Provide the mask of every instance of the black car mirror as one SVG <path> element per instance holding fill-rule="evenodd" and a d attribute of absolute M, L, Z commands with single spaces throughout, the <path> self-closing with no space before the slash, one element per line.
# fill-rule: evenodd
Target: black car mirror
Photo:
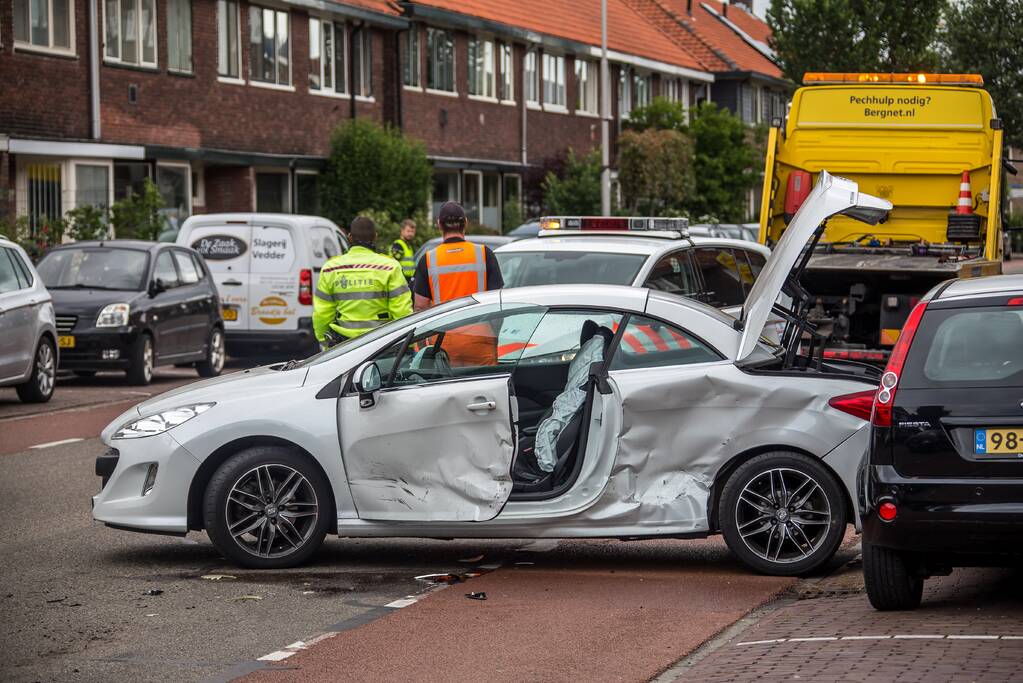
<path fill-rule="evenodd" d="M 151 282 L 149 286 L 148 291 L 150 297 L 154 297 L 159 294 L 163 292 L 167 289 L 165 284 L 162 279 L 156 278 Z"/>

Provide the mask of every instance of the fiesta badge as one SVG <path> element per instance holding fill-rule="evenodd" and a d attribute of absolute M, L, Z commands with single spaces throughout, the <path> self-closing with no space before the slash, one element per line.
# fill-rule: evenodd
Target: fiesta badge
<path fill-rule="evenodd" d="M 207 260 L 228 260 L 236 258 L 244 254 L 247 249 L 246 243 L 239 238 L 229 235 L 214 235 L 202 236 L 190 245 Z"/>
<path fill-rule="evenodd" d="M 270 325 L 277 325 L 286 321 L 288 316 L 293 316 L 296 311 L 293 307 L 289 307 L 285 300 L 277 296 L 269 296 L 262 299 L 257 306 L 253 306 L 251 310 L 251 315 L 256 317 L 265 324 Z"/>

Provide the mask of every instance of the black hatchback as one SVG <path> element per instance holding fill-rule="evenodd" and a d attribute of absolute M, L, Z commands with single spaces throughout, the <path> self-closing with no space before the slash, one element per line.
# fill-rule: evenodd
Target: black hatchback
<path fill-rule="evenodd" d="M 863 561 L 867 594 L 875 609 L 915 609 L 921 602 L 923 581 L 930 576 L 948 574 L 953 567 L 1023 564 L 1023 274 L 947 282 L 935 288 L 916 305 L 902 330 L 873 402 L 871 451 L 861 479 L 859 503 L 863 527 Z"/>
<path fill-rule="evenodd" d="M 131 384 L 149 384 L 155 365 L 194 365 L 201 377 L 219 376 L 225 361 L 223 325 L 217 290 L 202 258 L 191 249 L 171 244 L 129 240 L 72 242 L 49 250 L 36 268 L 53 298 L 60 350 L 60 367 L 88 377 L 99 370 L 124 369 Z"/>

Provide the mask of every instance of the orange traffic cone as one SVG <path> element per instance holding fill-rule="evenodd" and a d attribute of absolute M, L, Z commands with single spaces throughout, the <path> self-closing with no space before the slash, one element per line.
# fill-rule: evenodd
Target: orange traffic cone
<path fill-rule="evenodd" d="M 956 210 L 956 214 L 963 215 L 971 215 L 973 214 L 970 178 L 968 170 L 964 170 L 961 179 L 960 190 L 958 202 Z"/>

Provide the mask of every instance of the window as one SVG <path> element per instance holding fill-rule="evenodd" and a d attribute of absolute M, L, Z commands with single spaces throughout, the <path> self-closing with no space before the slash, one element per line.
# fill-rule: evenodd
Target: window
<path fill-rule="evenodd" d="M 479 171 L 467 171 L 463 171 L 463 179 L 462 204 L 469 222 L 479 224 L 481 219 L 480 217 L 482 184 L 482 173 Z"/>
<path fill-rule="evenodd" d="M 632 73 L 630 68 L 626 66 L 621 66 L 619 72 L 618 97 L 618 107 L 619 117 L 623 118 L 627 118 L 632 109 Z"/>
<path fill-rule="evenodd" d="M 347 79 L 348 75 L 347 64 L 346 33 L 344 24 L 310 17 L 309 22 L 310 66 L 309 89 L 328 93 L 347 94 Z"/>
<path fill-rule="evenodd" d="M 353 71 L 354 75 L 353 90 L 356 96 L 369 98 L 373 95 L 372 80 L 372 35 L 368 27 L 363 26 L 352 31 L 353 63 Z"/>
<path fill-rule="evenodd" d="M 154 280 L 159 280 L 166 289 L 170 289 L 179 286 L 178 274 L 172 259 L 171 251 L 165 250 L 158 255 L 155 266 L 153 276 Z"/>
<path fill-rule="evenodd" d="M 719 247 L 705 247 L 692 250 L 693 257 L 702 275 L 704 284 L 703 301 L 715 307 L 736 306 L 742 304 L 745 298 L 742 283 L 742 279 L 735 256 L 730 248 Z"/>
<path fill-rule="evenodd" d="M 514 91 L 514 71 L 513 46 L 502 43 L 498 45 L 499 65 L 500 74 L 498 83 L 499 87 L 499 91 L 498 96 L 500 100 L 507 102 L 514 102 L 515 98 Z"/>
<path fill-rule="evenodd" d="M 29 267 L 19 253 L 12 249 L 7 249 L 7 254 L 13 263 L 16 276 L 19 282 L 19 288 L 30 288 L 33 284 L 34 278 Z"/>
<path fill-rule="evenodd" d="M 418 25 L 414 25 L 406 32 L 403 44 L 404 48 L 403 75 L 404 86 L 418 88 L 422 86 L 421 71 L 420 34 Z"/>
<path fill-rule="evenodd" d="M 748 83 L 743 83 L 740 87 L 739 93 L 741 109 L 741 116 L 743 121 L 747 123 L 753 123 L 755 120 L 755 111 L 754 92 L 752 87 Z"/>
<path fill-rule="evenodd" d="M 155 67 L 157 62 L 156 33 L 156 0 L 105 0 L 105 59 L 112 62 Z"/>
<path fill-rule="evenodd" d="M 145 182 L 150 176 L 150 164 L 145 162 L 114 162 L 114 200 L 118 201 L 126 198 L 131 195 L 136 196 L 141 196 L 144 190 Z"/>
<path fill-rule="evenodd" d="M 145 278 L 149 262 L 147 251 L 112 247 L 106 248 L 66 248 L 49 251 L 39 263 L 36 269 L 47 288 L 88 288 L 97 287 L 135 291 L 145 290 Z"/>
<path fill-rule="evenodd" d="M 74 164 L 75 174 L 75 206 L 90 205 L 100 207 L 107 207 L 110 203 L 110 169 L 108 165 L 81 164 Z"/>
<path fill-rule="evenodd" d="M 468 93 L 474 96 L 490 98 L 495 98 L 495 82 L 494 43 L 490 40 L 485 40 L 473 37 L 468 40 Z"/>
<path fill-rule="evenodd" d="M 619 370 L 692 364 L 718 361 L 723 359 L 717 352 L 694 337 L 671 325 L 643 316 L 634 316 L 630 318 L 610 365 L 609 370 Z"/>
<path fill-rule="evenodd" d="M 591 321 L 611 333 L 620 325 L 622 314 L 591 310 L 562 310 L 550 310 L 529 337 L 525 337 L 502 330 L 501 346 L 507 348 L 525 347 L 520 350 L 519 365 L 566 364 L 572 361 L 580 348 L 581 333 L 585 322 Z"/>
<path fill-rule="evenodd" d="M 599 66 L 593 62 L 577 59 L 575 63 L 578 96 L 577 105 L 577 110 L 591 114 L 598 114 L 598 96 Z"/>
<path fill-rule="evenodd" d="M 167 164 L 158 164 L 156 170 L 156 185 L 159 190 L 164 202 L 164 209 L 162 213 L 174 223 L 176 228 L 191 214 L 191 190 L 190 169 L 189 165 Z"/>
<path fill-rule="evenodd" d="M 516 174 L 505 174 L 503 178 L 502 207 L 502 227 L 506 231 L 516 228 L 522 220 L 522 205 L 521 176 Z"/>
<path fill-rule="evenodd" d="M 285 86 L 290 85 L 290 61 L 289 16 L 288 12 L 255 6 L 250 6 L 250 79 L 254 81 Z"/>
<path fill-rule="evenodd" d="M 536 49 L 529 49 L 525 55 L 525 81 L 524 86 L 526 103 L 539 105 L 539 72 L 538 55 Z"/>
<path fill-rule="evenodd" d="M 427 89 L 445 92 L 456 92 L 455 83 L 455 64 L 454 43 L 451 33 L 442 29 L 427 28 Z"/>
<path fill-rule="evenodd" d="M 74 52 L 74 0 L 14 0 L 13 4 L 14 36 L 15 44 L 70 52 Z"/>
<path fill-rule="evenodd" d="M 28 217 L 31 235 L 37 235 L 40 229 L 63 216 L 63 189 L 61 163 L 32 163 L 24 167 L 24 174 L 26 191 L 23 211 Z"/>
<path fill-rule="evenodd" d="M 236 79 L 240 78 L 240 54 L 239 50 L 240 38 L 239 15 L 238 1 L 234 0 L 217 0 L 218 37 L 218 74 L 223 77 Z"/>
<path fill-rule="evenodd" d="M 441 206 L 448 201 L 460 201 L 459 186 L 460 177 L 457 171 L 446 171 L 438 169 L 433 172 L 433 193 L 432 216 L 436 217 L 439 213 Z"/>
<path fill-rule="evenodd" d="M 687 251 L 678 251 L 662 257 L 654 266 L 644 286 L 650 289 L 666 292 L 682 296 L 690 296 L 698 294 L 700 290 L 699 280 Z"/>
<path fill-rule="evenodd" d="M 496 251 L 506 288 L 539 285 L 568 284 L 613 284 L 631 286 L 647 258 L 643 255 L 616 253 L 602 253 L 586 251 Z"/>
<path fill-rule="evenodd" d="M 642 74 L 634 71 L 633 76 L 635 93 L 634 94 L 634 106 L 638 108 L 647 106 L 651 103 L 652 95 L 652 78 L 650 74 Z"/>
<path fill-rule="evenodd" d="M 685 105 L 687 100 L 686 91 L 686 82 L 680 78 L 670 78 L 666 77 L 661 79 L 662 95 L 671 102 L 681 103 Z"/>
<path fill-rule="evenodd" d="M 191 14 L 191 0 L 167 0 L 167 14 L 168 68 L 175 71 L 192 72 L 192 37 Z"/>
<path fill-rule="evenodd" d="M 14 256 L 11 250 L 3 247 L 0 251 L 0 294 L 16 291 L 22 288 L 18 273 L 15 268 L 14 262 L 11 260 Z"/>
<path fill-rule="evenodd" d="M 295 175 L 296 191 L 296 213 L 307 215 L 316 215 L 320 214 L 317 189 L 317 182 L 318 178 L 317 174 L 308 172 L 300 172 Z"/>
<path fill-rule="evenodd" d="M 197 283 L 201 278 L 200 272 L 197 267 L 190 254 L 186 252 L 175 250 L 173 254 L 175 260 L 179 271 L 181 275 L 181 284 L 185 285 Z"/>
<path fill-rule="evenodd" d="M 290 212 L 289 174 L 285 173 L 273 172 L 262 172 L 256 174 L 256 212 L 285 213 Z"/>
<path fill-rule="evenodd" d="M 562 108 L 566 107 L 565 72 L 564 56 L 544 53 L 543 58 L 543 86 L 544 106 Z"/>

